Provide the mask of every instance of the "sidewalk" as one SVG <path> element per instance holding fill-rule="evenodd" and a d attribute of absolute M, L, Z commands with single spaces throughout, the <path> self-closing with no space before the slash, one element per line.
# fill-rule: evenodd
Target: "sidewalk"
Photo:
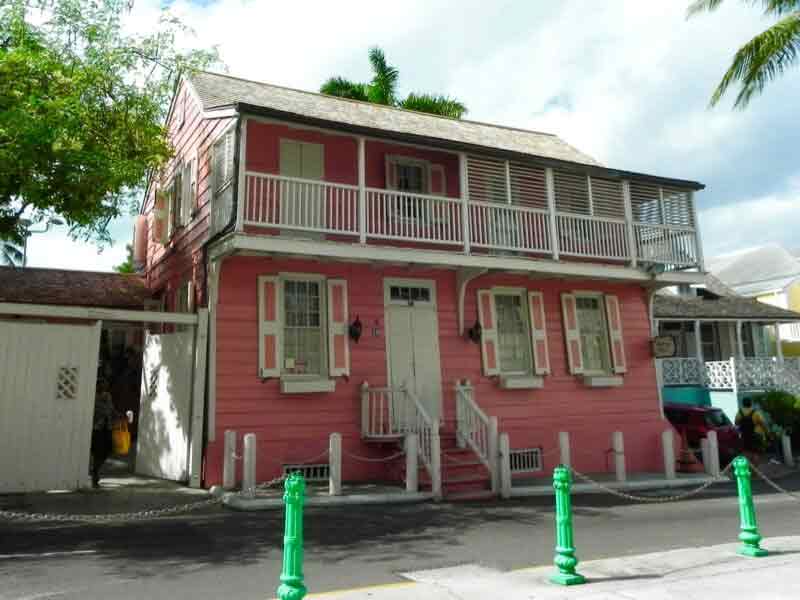
<path fill-rule="evenodd" d="M 367 588 L 308 595 L 309 599 L 363 600 L 439 600 L 443 599 L 480 600 L 495 598 L 527 600 L 583 599 L 656 600 L 723 599 L 738 598 L 779 600 L 800 598 L 800 536 L 766 539 L 761 545 L 772 553 L 766 558 L 748 558 L 736 555 L 736 543 L 592 561 L 578 564 L 578 571 L 589 579 L 587 584 L 566 588 L 549 583 L 548 578 L 555 570 L 552 566 L 530 568 L 504 573 L 475 564 L 435 570 L 404 573 L 409 582 Z"/>

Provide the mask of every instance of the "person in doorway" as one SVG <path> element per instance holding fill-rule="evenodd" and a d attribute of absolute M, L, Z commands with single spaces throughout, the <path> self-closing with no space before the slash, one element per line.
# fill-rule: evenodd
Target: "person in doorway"
<path fill-rule="evenodd" d="M 112 429 L 115 412 L 108 384 L 103 378 L 97 381 L 91 445 L 91 466 L 92 484 L 94 488 L 100 488 L 99 475 L 101 467 L 112 453 Z"/>
<path fill-rule="evenodd" d="M 751 462 L 758 462 L 758 457 L 762 450 L 766 434 L 766 426 L 763 417 L 753 406 L 751 398 L 745 398 L 742 402 L 742 406 L 738 412 L 735 419 L 735 423 L 740 432 L 742 440 L 743 452 Z"/>

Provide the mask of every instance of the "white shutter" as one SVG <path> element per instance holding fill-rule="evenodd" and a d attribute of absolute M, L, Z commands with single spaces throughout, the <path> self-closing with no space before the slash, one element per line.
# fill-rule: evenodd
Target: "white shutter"
<path fill-rule="evenodd" d="M 259 276 L 258 281 L 259 348 L 259 375 L 263 378 L 280 377 L 281 337 L 281 289 L 279 277 L 271 276 Z"/>
<path fill-rule="evenodd" d="M 535 291 L 528 291 L 528 303 L 534 361 L 534 373 L 538 375 L 545 375 L 550 373 L 550 367 L 546 326 L 546 321 L 543 298 L 543 293 Z"/>
<path fill-rule="evenodd" d="M 152 241 L 156 243 L 164 245 L 168 242 L 169 195 L 167 190 L 157 189 L 155 196 L 153 214 Z"/>
<path fill-rule="evenodd" d="M 567 354 L 570 373 L 575 374 L 583 374 L 582 351 L 580 333 L 578 322 L 576 297 L 572 294 L 565 293 L 561 295 L 565 339 L 567 350 Z"/>
<path fill-rule="evenodd" d="M 199 205 L 197 185 L 199 173 L 199 161 L 196 152 L 191 161 L 190 176 L 191 185 L 190 183 L 190 191 L 191 207 L 190 211 L 193 212 L 197 207 Z"/>
<path fill-rule="evenodd" d="M 395 190 L 397 189 L 397 183 L 398 179 L 397 172 L 397 163 L 396 158 L 390 155 L 385 155 L 385 185 L 386 189 Z"/>
<path fill-rule="evenodd" d="M 607 318 L 613 368 L 615 373 L 624 373 L 627 371 L 621 318 L 620 303 L 617 295 L 605 295 L 605 303 Z"/>
<path fill-rule="evenodd" d="M 279 169 L 282 176 L 299 178 L 302 174 L 302 168 L 301 147 L 300 143 L 294 140 L 284 139 L 280 139 L 280 159 Z"/>
<path fill-rule="evenodd" d="M 497 375 L 500 371 L 498 361 L 498 338 L 496 312 L 493 295 L 490 290 L 478 290 L 478 310 L 482 333 L 481 334 L 481 342 L 482 360 L 484 375 L 488 376 Z"/>
<path fill-rule="evenodd" d="M 348 310 L 347 281 L 343 279 L 328 279 L 327 284 L 328 324 L 328 347 L 329 373 L 332 377 L 349 375 L 349 366 L 348 325 L 349 321 Z"/>
<path fill-rule="evenodd" d="M 322 180 L 324 176 L 324 147 L 322 144 L 310 143 L 303 143 L 300 145 L 301 153 L 301 172 L 300 176 L 305 179 Z"/>

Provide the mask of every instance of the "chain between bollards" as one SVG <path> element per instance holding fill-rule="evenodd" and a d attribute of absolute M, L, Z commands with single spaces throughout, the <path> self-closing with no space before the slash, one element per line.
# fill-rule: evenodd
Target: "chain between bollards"
<path fill-rule="evenodd" d="M 277 590 L 277 596 L 279 600 L 302 600 L 305 596 L 307 591 L 304 584 L 303 567 L 304 540 L 303 535 L 303 510 L 305 499 L 305 481 L 300 473 L 293 473 L 286 479 L 284 496 L 285 510 L 285 519 L 283 565 L 280 578 L 281 584 Z"/>
<path fill-rule="evenodd" d="M 556 542 L 554 563 L 559 571 L 550 577 L 551 582 L 562 585 L 574 585 L 586 583 L 585 578 L 576 572 L 578 561 L 575 555 L 570 492 L 571 486 L 571 475 L 568 467 L 560 465 L 554 469 L 553 478 L 553 486 L 555 493 L 555 501 L 556 505 L 555 524 Z"/>
<path fill-rule="evenodd" d="M 769 553 L 760 547 L 761 536 L 758 530 L 755 509 L 752 494 L 750 469 L 748 460 L 742 455 L 733 460 L 734 475 L 736 476 L 741 522 L 739 538 L 743 545 L 736 551 L 741 555 L 753 557 L 764 557 Z"/>

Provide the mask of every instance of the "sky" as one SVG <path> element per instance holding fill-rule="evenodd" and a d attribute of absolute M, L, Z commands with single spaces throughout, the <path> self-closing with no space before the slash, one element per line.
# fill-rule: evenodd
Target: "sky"
<path fill-rule="evenodd" d="M 554 133 L 610 167 L 703 182 L 708 188 L 696 195 L 706 257 L 772 242 L 796 248 L 795 234 L 800 228 L 800 121 L 797 117 L 797 100 L 800 96 L 800 69 L 791 70 L 741 112 L 731 109 L 733 95 L 711 110 L 707 101 L 738 47 L 772 23 L 746 2 L 728 0 L 719 11 L 686 20 L 684 0 L 582 0 L 509 2 L 408 0 L 402 3 L 350 1 L 290 2 L 221 0 L 193 3 L 180 0 L 169 6 L 195 30 L 196 37 L 183 43 L 218 47 L 229 74 L 314 91 L 331 74 L 365 81 L 370 78 L 367 48 L 380 44 L 390 62 L 400 69 L 400 92 L 423 91 L 446 93 L 467 104 L 470 119 Z M 111 226 L 116 243 L 99 254 L 95 245 L 70 241 L 63 228 L 31 237 L 28 265 L 105 270 L 123 261 L 132 233 L 132 218 L 122 218 Z M 163 4 L 154 0 L 137 0 L 127 25 L 133 30 L 151 28 Z"/>

